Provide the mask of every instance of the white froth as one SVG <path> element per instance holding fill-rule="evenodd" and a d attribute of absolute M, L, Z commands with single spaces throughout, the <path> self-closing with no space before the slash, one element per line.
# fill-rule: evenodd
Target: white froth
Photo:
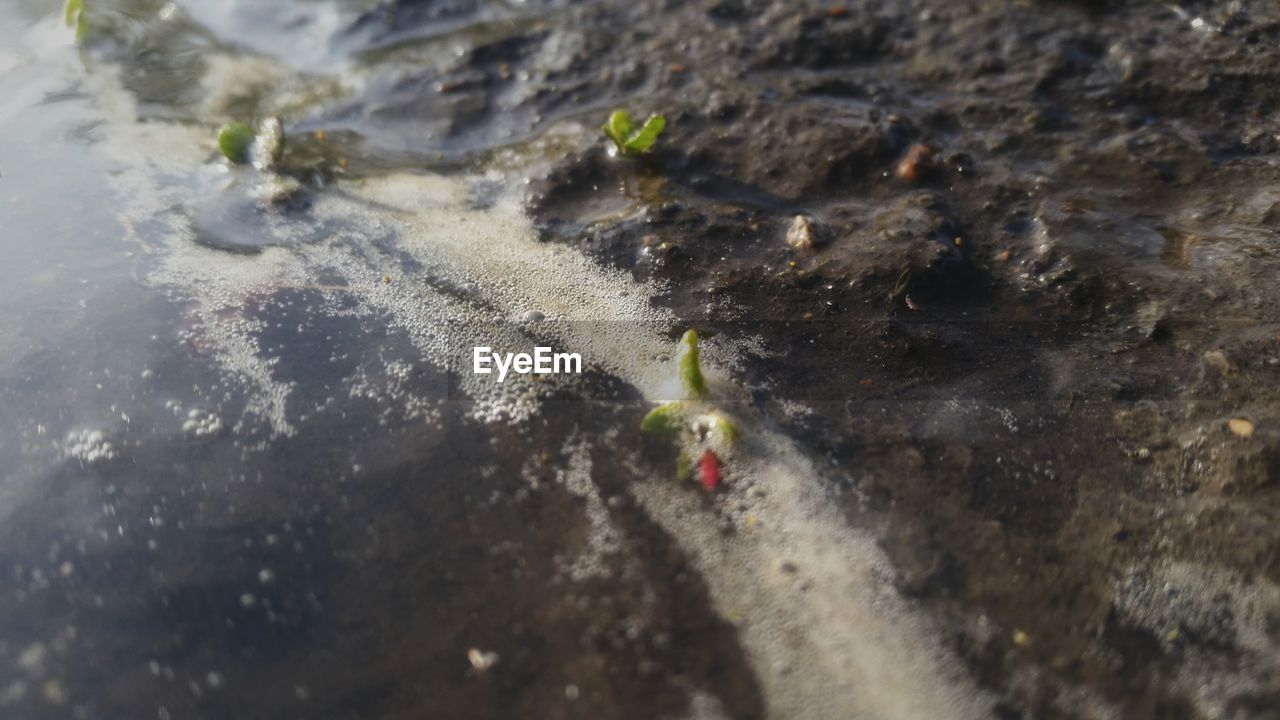
<path fill-rule="evenodd" d="M 1236 697 L 1265 692 L 1280 670 L 1280 645 L 1274 635 L 1275 618 L 1280 616 L 1280 586 L 1261 576 L 1250 577 L 1229 568 L 1198 563 L 1165 560 L 1131 567 L 1113 582 L 1114 606 L 1125 621 L 1149 631 L 1168 652 L 1177 649 L 1189 656 L 1178 671 L 1178 684 L 1204 717 L 1229 717 Z M 1198 644 L 1181 648 L 1184 632 L 1204 641 L 1230 642 L 1242 650 L 1244 661 L 1227 661 L 1213 651 L 1204 649 Z"/>
<path fill-rule="evenodd" d="M 621 532 L 613 522 L 598 489 L 591 476 L 592 467 L 588 447 L 583 441 L 576 441 L 565 448 L 569 458 L 568 465 L 559 478 L 568 492 L 584 500 L 584 512 L 588 526 L 586 545 L 569 569 L 569 578 L 580 581 L 592 577 L 608 577 L 613 574 L 609 559 L 623 550 L 623 541 Z"/>

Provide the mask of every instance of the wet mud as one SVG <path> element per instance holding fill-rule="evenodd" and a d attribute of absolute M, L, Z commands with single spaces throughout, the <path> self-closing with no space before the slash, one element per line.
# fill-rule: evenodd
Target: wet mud
<path fill-rule="evenodd" d="M 1264 2 L 779 2 L 742 0 L 554 2 L 371 2 L 232 4 L 91 3 L 83 72 L 117 82 L 140 133 L 171 125 L 207 136 L 220 122 L 281 113 L 290 140 L 280 170 L 300 183 L 284 202 L 262 203 L 257 175 L 218 176 L 214 157 L 163 159 L 153 145 L 108 152 L 113 173 L 150 177 L 125 234 L 135 277 L 49 341 L 19 322 L 25 345 L 0 367 L 7 509 L 1 516 L 0 705 L 7 717 L 912 717 L 934 704 L 875 690 L 864 656 L 823 653 L 822 634 L 860 633 L 885 659 L 931 657 L 923 683 L 954 688 L 954 715 L 1006 718 L 1270 718 L 1280 706 L 1280 199 L 1280 12 Z M 730 467 L 721 494 L 676 482 L 671 446 L 633 431 L 656 395 L 645 372 L 594 347 L 601 364 L 573 382 L 533 388 L 515 410 L 467 383 L 453 356 L 476 332 L 436 341 L 481 318 L 492 333 L 580 340 L 633 322 L 639 348 L 699 328 L 730 402 L 767 458 L 786 442 L 799 454 L 800 512 L 766 514 L 796 486 Z M 527 278 L 489 277 L 520 262 L 468 262 L 456 241 L 422 246 L 393 178 L 404 172 L 465 179 L 470 214 L 518 201 L 546 255 L 529 256 Z M 561 251 L 589 259 L 582 298 L 614 286 L 657 318 L 578 318 L 578 326 L 490 320 L 562 294 L 538 279 Z M 826 580 L 828 546 L 732 554 L 752 537 L 853 529 L 875 540 L 869 569 Z M 665 115 L 669 126 L 650 155 L 613 158 L 598 127 L 613 107 Z M 861 577 L 914 615 L 867 613 L 878 604 L 828 590 Z M 80 126 L 90 147 L 120 137 L 104 124 Z M 90 83 L 72 80 L 70 96 L 110 106 Z M 483 227 L 465 212 L 422 231 Z M 804 524 L 820 504 L 843 525 Z M 271 279 L 218 284 L 233 265 L 248 276 Z M 769 586 L 755 605 L 737 582 Z M 885 627 L 909 639 L 891 655 Z M 740 558 L 768 558 L 769 567 L 733 567 Z M 770 617 L 808 619 L 775 632 Z"/>

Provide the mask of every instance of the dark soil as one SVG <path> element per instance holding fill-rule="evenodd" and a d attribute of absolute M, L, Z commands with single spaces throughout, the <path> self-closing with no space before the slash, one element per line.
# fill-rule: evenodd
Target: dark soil
<path fill-rule="evenodd" d="M 474 104 L 505 117 L 582 117 L 591 124 L 613 105 L 666 114 L 670 127 L 655 153 L 636 162 L 612 159 L 593 141 L 553 164 L 529 196 L 530 208 L 551 238 L 673 285 L 666 302 L 693 325 L 738 337 L 760 336 L 770 352 L 751 362 L 759 407 L 839 469 L 852 521 L 880 526 L 906 591 L 953 622 L 955 643 L 982 683 L 1001 694 L 1006 717 L 1071 717 L 1085 712 L 1081 687 L 1127 717 L 1264 717 L 1280 706 L 1275 607 L 1262 623 L 1267 650 L 1248 648 L 1225 595 L 1199 609 L 1227 618 L 1210 632 L 1187 619 L 1155 624 L 1124 611 L 1128 574 L 1170 562 L 1205 563 L 1266 584 L 1279 582 L 1280 421 L 1280 237 L 1276 235 L 1280 13 L 1264 3 L 957 3 L 759 3 L 722 1 L 594 3 L 551 16 L 546 25 L 465 59 L 457 72 L 486 78 Z M 536 78 L 526 103 L 506 105 L 496 65 Z M 816 223 L 816 249 L 797 252 L 782 241 L 794 216 L 803 214 Z M 538 49 L 557 42 L 579 48 L 566 68 L 551 72 L 537 65 Z M 917 143 L 933 150 L 913 182 L 897 176 L 897 165 Z M 1239 667 L 1241 690 L 1216 688 L 1209 666 Z M 1227 429 L 1228 418 L 1247 417 L 1259 431 L 1243 439 Z M 780 401 L 811 406 L 819 412 L 792 417 Z M 1199 680 L 1211 688 L 1199 706 L 1190 695 Z M 609 217 L 620 196 L 630 211 Z"/>
<path fill-rule="evenodd" d="M 660 303 L 709 336 L 754 340 L 759 353 L 743 359 L 745 385 L 759 414 L 811 453 L 852 523 L 873 529 L 898 570 L 899 589 L 949 630 L 947 639 L 978 683 L 999 698 L 999 718 L 1280 718 L 1280 7 L 1265 2 L 603 0 L 599 2 L 385 1 L 352 5 L 347 24 L 329 42 L 371 76 L 351 97 L 290 120 L 290 136 L 323 129 L 343 152 L 304 141 L 290 147 L 297 173 L 323 193 L 322 182 L 395 168 L 484 169 L 503 152 L 505 181 L 530 182 L 524 199 L 546 242 L 570 244 L 602 262 L 668 284 Z M 681 550 L 628 498 L 638 470 L 609 452 L 591 452 L 611 516 L 631 537 L 615 575 L 565 589 L 563 559 L 581 551 L 583 500 L 554 485 L 572 417 L 555 416 L 509 438 L 469 426 L 458 416 L 444 419 L 448 433 L 418 438 L 411 423 L 391 427 L 348 418 L 376 418 L 378 404 L 352 399 L 321 413 L 315 432 L 279 443 L 260 468 L 270 474 L 306 479 L 286 487 L 231 480 L 223 469 L 243 448 L 214 446 L 228 457 L 141 459 L 92 471 L 104 498 L 144 523 L 152 507 L 187 519 L 200 541 L 170 528 L 158 562 L 139 534 L 114 549 L 101 576 L 32 614 L 25 594 L 0 597 L 11 651 L 74 623 L 94 628 L 97 656 L 128 661 L 85 665 L 75 690 L 96 696 L 95 717 L 133 716 L 163 704 L 174 718 L 288 716 L 304 694 L 317 712 L 309 717 L 678 718 L 695 690 L 718 700 L 732 718 L 766 713 L 733 626 L 709 602 Z M 614 107 L 666 114 L 668 128 L 653 153 L 637 159 L 612 158 L 596 128 Z M 7 525 L 0 544 L 0 568 L 44 553 L 52 540 L 73 531 L 47 522 L 48 510 Z M 199 669 L 217 665 L 237 694 L 197 692 L 180 682 L 162 699 L 136 689 L 148 686 L 147 663 L 200 682 Z M 574 400 L 597 403 L 598 425 L 635 425 L 608 378 L 591 378 Z M 491 634 L 522 638 L 500 673 L 482 676 L 460 661 L 467 647 L 497 644 Z M 247 609 L 240 598 L 262 566 L 295 568 Z M 186 90 L 143 99 L 143 118 L 183 116 Z M 50 480 L 43 508 L 74 504 L 78 467 Z M 531 457 L 544 462 L 549 488 L 528 494 L 521 479 Z M 792 248 L 784 240 L 797 215 L 811 222 L 813 248 Z M 46 403 L 18 382 L 0 387 L 7 402 Z M 296 535 L 314 561 L 301 566 L 272 558 L 291 549 Z M 143 60 L 125 60 L 127 81 L 152 89 Z M 202 360 L 171 356 L 177 389 Z M 286 550 L 239 546 L 243 538 L 286 537 Z M 282 327 L 302 322 L 282 307 L 260 311 Z M 306 363 L 314 349 L 299 348 L 293 377 L 321 371 Z M 648 469 L 667 472 L 653 447 L 639 447 Z M 646 630 L 628 636 L 627 618 L 644 617 Z M 334 468 L 364 465 L 360 482 Z"/>

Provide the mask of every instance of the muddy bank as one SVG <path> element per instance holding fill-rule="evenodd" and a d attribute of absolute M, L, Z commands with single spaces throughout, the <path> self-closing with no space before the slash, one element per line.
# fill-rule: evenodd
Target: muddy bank
<path fill-rule="evenodd" d="M 670 148 L 641 163 L 614 163 L 592 146 L 559 163 L 529 197 L 548 233 L 607 261 L 674 283 L 664 300 L 682 316 L 732 337 L 758 337 L 763 351 L 745 364 L 760 407 L 832 463 L 853 523 L 876 523 L 900 571 L 900 588 L 954 621 L 953 641 L 984 683 L 1007 696 L 999 711 L 1009 716 L 1261 717 L 1275 705 L 1275 521 L 1280 455 L 1273 430 L 1280 359 L 1274 208 L 1276 14 L 1264 6 L 992 4 L 962 8 L 924 3 L 839 8 L 719 4 L 681 8 L 679 22 L 649 24 L 634 47 L 672 62 L 648 76 L 642 103 L 672 114 Z M 796 251 L 783 241 L 797 214 L 812 220 L 815 249 Z M 898 164 L 919 144 L 931 149 L 916 179 L 904 179 Z M 611 217 L 619 194 L 629 199 L 628 218 Z M 625 34 L 604 56 L 628 55 Z"/>

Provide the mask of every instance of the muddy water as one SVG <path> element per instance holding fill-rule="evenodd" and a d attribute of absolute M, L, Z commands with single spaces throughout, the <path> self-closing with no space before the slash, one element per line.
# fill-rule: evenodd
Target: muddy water
<path fill-rule="evenodd" d="M 79 44 L 52 4 L 31 0 L 0 9 L 0 219 L 5 245 L 0 373 L 0 707 L 5 717 L 779 717 L 1271 717 L 1278 704 L 1277 421 L 1280 338 L 1272 108 L 1280 16 L 1257 4 L 886 3 L 650 2 L 90 2 Z M 746 437 L 726 458 L 724 488 L 713 494 L 676 480 L 674 448 L 634 430 L 652 403 L 678 396 L 673 341 L 688 326 L 703 329 L 713 404 L 735 415 Z M 521 351 L 539 342 L 583 355 L 585 375 L 499 384 L 467 371 L 473 345 Z M 211 142 L 220 122 L 281 114 L 290 140 L 278 173 L 226 165 Z M 672 126 L 657 152 L 639 161 L 610 160 L 594 128 L 614 105 L 667 112 Z M 914 183 L 893 177 L 895 165 L 915 142 L 935 149 Z M 816 247 L 796 252 L 782 240 L 797 213 L 811 218 Z"/>

